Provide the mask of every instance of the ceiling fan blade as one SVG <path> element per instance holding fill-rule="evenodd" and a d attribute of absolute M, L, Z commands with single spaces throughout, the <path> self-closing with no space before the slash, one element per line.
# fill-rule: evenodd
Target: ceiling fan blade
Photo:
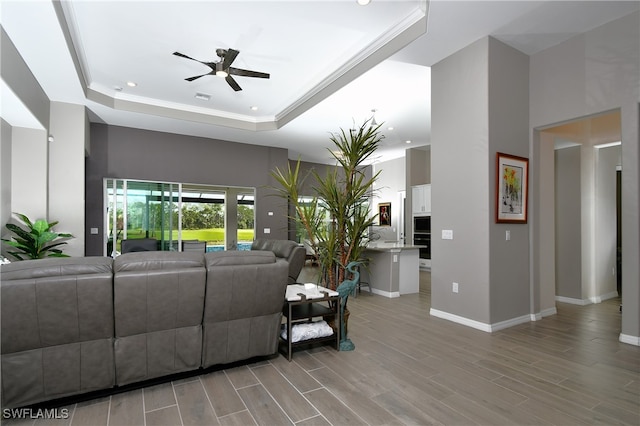
<path fill-rule="evenodd" d="M 243 90 L 241 88 L 231 75 L 228 75 L 225 79 L 230 86 L 232 87 L 234 91 L 239 91 Z"/>
<path fill-rule="evenodd" d="M 230 67 L 229 70 L 229 74 L 233 74 L 233 75 L 249 77 L 264 78 L 269 79 L 271 74 L 267 73 L 266 73 L 242 69 Z"/>
<path fill-rule="evenodd" d="M 176 52 L 173 53 L 173 55 L 179 56 L 184 58 L 199 62 L 202 62 L 198 60 L 181 53 L 176 51 Z"/>
<path fill-rule="evenodd" d="M 213 71 L 202 75 L 195 76 L 187 78 L 184 79 L 187 81 L 192 81 L 204 76 L 209 75 L 216 74 Z"/>
<path fill-rule="evenodd" d="M 239 53 L 239 51 L 230 48 L 229 50 L 228 48 L 224 56 L 223 65 L 222 65 L 225 70 L 230 67 L 232 63 L 236 58 Z"/>
<path fill-rule="evenodd" d="M 174 55 L 188 59 L 195 61 L 208 66 L 213 69 L 215 69 L 216 63 L 217 62 L 205 62 L 188 56 L 179 52 L 174 52 L 173 55 Z"/>

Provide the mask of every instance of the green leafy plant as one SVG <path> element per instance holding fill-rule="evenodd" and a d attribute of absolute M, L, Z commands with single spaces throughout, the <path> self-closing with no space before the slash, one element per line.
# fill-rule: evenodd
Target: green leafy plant
<path fill-rule="evenodd" d="M 2 241 L 17 250 L 7 252 L 18 260 L 37 259 L 41 259 L 47 257 L 69 257 L 58 247 L 68 243 L 60 239 L 73 238 L 73 235 L 68 233 L 55 233 L 52 228 L 59 222 L 48 222 L 40 218 L 33 223 L 25 214 L 15 213 L 28 228 L 24 229 L 17 225 L 10 223 L 6 224 L 6 228 L 15 234 L 12 240 L 2 239 Z"/>
<path fill-rule="evenodd" d="M 273 188 L 277 195 L 287 200 L 296 213 L 291 217 L 303 231 L 322 270 L 320 277 L 322 283 L 325 287 L 335 290 L 345 279 L 347 265 L 353 261 L 366 263 L 363 252 L 368 242 L 368 230 L 375 222 L 377 216 L 371 214 L 369 203 L 374 191 L 374 184 L 380 172 L 371 177 L 367 177 L 365 163 L 375 152 L 383 136 L 379 132 L 380 125 L 372 125 L 370 118 L 358 128 L 332 134 L 330 138 L 337 150 L 330 150 L 338 165 L 325 176 L 320 176 L 315 170 L 311 171 L 317 184 L 313 188 L 314 194 L 311 199 L 302 200 L 301 188 L 308 175 L 300 176 L 300 159 L 293 168 L 290 164 L 286 170 L 276 169 L 270 173 L 280 186 Z"/>

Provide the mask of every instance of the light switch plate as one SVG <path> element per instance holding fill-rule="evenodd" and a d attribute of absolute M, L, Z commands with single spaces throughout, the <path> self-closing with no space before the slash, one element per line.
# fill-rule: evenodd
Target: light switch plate
<path fill-rule="evenodd" d="M 270 228 L 264 228 L 264 234 L 270 234 Z"/>

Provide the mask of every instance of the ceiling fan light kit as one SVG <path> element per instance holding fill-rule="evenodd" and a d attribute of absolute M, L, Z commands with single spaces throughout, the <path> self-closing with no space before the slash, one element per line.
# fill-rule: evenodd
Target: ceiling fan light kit
<path fill-rule="evenodd" d="M 201 75 L 185 78 L 186 81 L 193 81 L 207 75 L 215 75 L 219 77 L 224 78 L 231 88 L 235 91 L 243 90 L 232 76 L 233 75 L 245 77 L 263 78 L 268 79 L 270 78 L 270 74 L 261 72 L 231 67 L 231 65 L 240 52 L 233 49 L 227 49 L 217 48 L 216 53 L 220 59 L 218 62 L 206 62 L 198 60 L 176 51 L 172 54 L 198 62 L 211 68 L 210 72 Z"/>

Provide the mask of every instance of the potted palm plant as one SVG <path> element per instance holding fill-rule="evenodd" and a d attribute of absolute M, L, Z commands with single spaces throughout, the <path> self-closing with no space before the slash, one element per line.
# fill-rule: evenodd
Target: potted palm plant
<path fill-rule="evenodd" d="M 9 223 L 4 226 L 16 235 L 12 240 L 3 239 L 1 240 L 14 249 L 7 252 L 18 260 L 37 259 L 48 257 L 70 257 L 64 254 L 60 248 L 61 245 L 68 244 L 63 240 L 74 237 L 70 234 L 53 232 L 53 228 L 58 222 L 49 222 L 43 219 L 38 219 L 33 223 L 25 214 L 15 213 L 26 226 L 26 230 L 15 224 Z"/>
<path fill-rule="evenodd" d="M 321 285 L 334 291 L 346 279 L 351 278 L 346 269 L 350 262 L 367 263 L 363 255 L 369 238 L 369 229 L 375 222 L 376 216 L 371 213 L 370 202 L 379 172 L 369 178 L 366 172 L 367 164 L 378 147 L 383 137 L 379 132 L 380 125 L 372 125 L 372 118 L 364 122 L 358 129 L 341 130 L 330 137 L 335 146 L 335 150 L 329 150 L 338 164 L 324 176 L 320 176 L 314 169 L 310 173 L 315 179 L 310 200 L 302 200 L 301 188 L 309 174 L 302 176 L 300 170 L 300 159 L 293 167 L 290 163 L 286 170 L 276 169 L 270 173 L 280 186 L 273 188 L 279 196 L 287 200 L 294 211 L 291 218 L 303 232 L 311 247 L 316 261 L 320 266 L 319 280 Z"/>

